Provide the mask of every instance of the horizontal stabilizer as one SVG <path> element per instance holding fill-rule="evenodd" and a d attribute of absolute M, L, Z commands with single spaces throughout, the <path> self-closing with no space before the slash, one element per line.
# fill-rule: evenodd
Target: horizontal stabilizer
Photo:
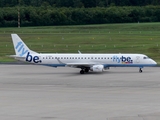
<path fill-rule="evenodd" d="M 26 57 L 22 57 L 15 55 L 9 55 L 8 57 L 14 58 L 18 60 L 22 60 L 26 59 Z"/>

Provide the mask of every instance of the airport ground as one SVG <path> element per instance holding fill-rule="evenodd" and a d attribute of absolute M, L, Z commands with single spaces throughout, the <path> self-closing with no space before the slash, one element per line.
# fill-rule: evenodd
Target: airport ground
<path fill-rule="evenodd" d="M 55 68 L 42 66 L 30 65 L 5 65 L 1 64 L 0 67 L 0 119 L 3 120 L 68 120 L 159 120 L 160 116 L 160 73 L 159 75 L 160 67 L 149 67 L 143 69 L 143 73 L 139 73 L 137 68 L 112 68 L 102 73 L 95 73 L 91 72 L 83 75 L 79 74 L 79 69 L 69 68 Z"/>

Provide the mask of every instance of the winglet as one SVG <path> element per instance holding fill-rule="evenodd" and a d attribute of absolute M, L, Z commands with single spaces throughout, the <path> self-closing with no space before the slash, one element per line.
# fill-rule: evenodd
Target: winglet
<path fill-rule="evenodd" d="M 82 54 L 80 50 L 77 51 L 79 52 L 77 53 Z"/>

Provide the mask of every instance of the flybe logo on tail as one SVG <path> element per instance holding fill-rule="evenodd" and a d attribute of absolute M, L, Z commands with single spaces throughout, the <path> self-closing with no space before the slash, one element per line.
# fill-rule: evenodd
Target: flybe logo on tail
<path fill-rule="evenodd" d="M 28 51 L 29 50 L 25 50 L 24 45 L 22 42 L 18 42 L 15 49 L 16 49 L 18 53 L 21 53 L 19 54 L 20 56 L 21 57 L 27 53 Z"/>
<path fill-rule="evenodd" d="M 29 51 L 26 57 L 26 61 L 28 62 L 41 63 L 42 62 L 39 58 L 38 56 L 32 56 Z"/>

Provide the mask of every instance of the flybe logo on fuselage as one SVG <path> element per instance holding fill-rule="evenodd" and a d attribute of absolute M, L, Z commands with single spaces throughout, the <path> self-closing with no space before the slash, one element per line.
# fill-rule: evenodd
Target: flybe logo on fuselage
<path fill-rule="evenodd" d="M 28 62 L 41 63 L 42 62 L 39 58 L 38 56 L 32 56 L 29 51 L 26 57 L 26 61 Z"/>
<path fill-rule="evenodd" d="M 28 51 L 29 50 L 25 50 L 24 45 L 22 42 L 18 42 L 15 48 L 19 54 L 20 57 L 24 56 Z"/>
<path fill-rule="evenodd" d="M 133 62 L 134 61 L 130 58 L 132 57 L 127 57 L 121 56 L 123 57 L 113 56 L 112 58 L 114 63 L 115 62 L 125 64 L 132 64 Z"/>

